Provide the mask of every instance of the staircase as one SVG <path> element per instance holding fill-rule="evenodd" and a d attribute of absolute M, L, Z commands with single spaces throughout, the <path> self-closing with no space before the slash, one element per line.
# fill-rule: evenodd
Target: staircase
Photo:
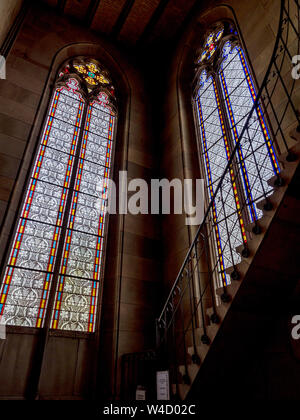
<path fill-rule="evenodd" d="M 300 314 L 300 124 L 298 81 L 291 78 L 292 56 L 300 54 L 299 22 L 300 10 L 299 0 L 282 0 L 278 31 L 271 60 L 253 106 L 246 118 L 238 140 L 205 214 L 204 219 L 192 243 L 156 324 L 156 341 L 155 361 L 144 380 L 137 374 L 137 370 L 148 371 L 149 362 L 144 353 L 123 356 L 122 390 L 133 398 L 137 385 L 144 381 L 151 389 L 150 395 L 155 395 L 155 375 L 157 370 L 168 370 L 170 374 L 171 399 L 205 401 L 212 398 L 225 399 L 232 393 L 236 399 L 300 399 L 300 343 L 291 339 L 292 317 Z M 254 178 L 260 185 L 261 194 L 250 200 L 249 196 L 239 201 L 240 208 L 233 214 L 228 214 L 226 199 L 226 182 L 238 183 L 242 165 L 239 152 L 243 147 L 251 151 L 255 168 Z M 265 180 L 266 166 L 264 159 L 257 162 L 253 148 L 255 132 L 254 128 L 258 105 L 273 135 L 270 141 L 276 152 L 279 168 L 273 177 Z M 227 261 L 222 268 L 216 247 L 214 211 L 217 205 L 225 220 L 228 239 L 224 246 L 227 256 Z M 240 217 L 245 215 L 249 206 L 255 208 L 256 216 L 241 226 L 242 240 L 239 245 L 231 234 L 240 223 Z"/>
<path fill-rule="evenodd" d="M 286 68 L 291 68 L 291 57 L 299 53 L 299 2 L 295 0 L 282 0 L 279 27 L 273 54 L 269 66 L 253 107 L 246 120 L 238 141 L 205 215 L 204 220 L 197 233 L 174 284 L 161 314 L 157 321 L 157 350 L 161 363 L 161 367 L 170 371 L 172 398 L 181 400 L 207 398 L 218 393 L 234 392 L 242 397 L 248 392 L 253 396 L 269 396 L 280 395 L 293 395 L 292 385 L 300 390 L 300 380 L 293 380 L 291 385 L 277 383 L 273 373 L 261 371 L 267 367 L 271 369 L 283 369 L 291 367 L 288 345 L 289 339 L 288 321 L 289 309 L 288 303 L 300 285 L 300 126 L 296 87 L 297 80 L 291 81 L 291 74 L 286 72 Z M 213 214 L 215 203 L 221 200 L 225 219 L 231 217 L 227 214 L 222 192 L 227 175 L 236 174 L 241 163 L 238 158 L 239 149 L 244 143 L 253 141 L 251 126 L 258 104 L 269 121 L 280 167 L 278 173 L 270 179 L 262 179 L 265 162 L 255 162 L 257 179 L 261 180 L 263 194 L 251 203 L 257 210 L 258 218 L 245 226 L 244 242 L 237 247 L 229 240 L 226 245 L 233 264 L 225 266 L 223 276 L 218 267 L 217 256 L 213 254 L 214 221 Z M 288 40 L 292 32 L 298 39 L 298 49 L 293 51 Z M 280 108 L 274 95 L 279 88 L 282 92 Z M 242 214 L 250 203 L 248 199 L 240 203 Z M 297 5 L 298 23 L 290 13 Z M 299 366 L 295 376 L 300 377 Z M 214 389 L 218 383 L 219 390 Z"/>
<path fill-rule="evenodd" d="M 216 289 L 219 305 L 206 309 L 206 334 L 209 340 L 204 343 L 200 340 L 203 333 L 202 328 L 195 329 L 195 343 L 187 347 L 186 363 L 178 366 L 179 377 L 178 383 L 173 384 L 173 393 L 181 399 L 198 399 L 199 395 L 206 397 L 211 396 L 211 387 L 220 382 L 216 373 L 221 370 L 226 371 L 225 367 L 227 364 L 226 386 L 230 383 L 230 377 L 233 373 L 233 366 L 238 366 L 242 373 L 247 359 L 254 350 L 253 345 L 263 346 L 263 342 L 274 334 L 274 326 L 286 308 L 283 302 L 288 302 L 289 297 L 300 282 L 299 260 L 300 256 L 300 165 L 300 133 L 297 133 L 298 142 L 291 149 L 296 159 L 292 162 L 286 162 L 286 154 L 279 157 L 284 167 L 281 173 L 282 186 L 275 186 L 274 193 L 268 197 L 273 209 L 263 211 L 263 215 L 256 224 L 250 224 L 246 227 L 249 232 L 256 231 L 248 244 L 249 256 L 242 257 L 241 262 L 234 267 L 228 269 L 228 273 L 239 272 L 239 277 L 226 287 L 226 295 L 223 287 Z M 274 178 L 269 183 L 274 186 Z M 238 358 L 238 353 L 242 353 L 242 358 Z M 260 203 L 262 210 L 265 202 Z M 270 326 L 270 335 L 268 335 L 268 326 Z M 241 382 L 232 379 L 236 384 Z M 245 248 L 241 246 L 240 253 Z"/>

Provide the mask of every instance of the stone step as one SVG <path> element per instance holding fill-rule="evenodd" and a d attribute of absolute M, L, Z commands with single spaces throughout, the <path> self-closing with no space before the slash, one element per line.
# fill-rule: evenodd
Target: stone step
<path fill-rule="evenodd" d="M 241 244 L 243 245 L 238 245 L 240 246 L 236 247 L 236 252 L 240 254 L 242 257 L 242 255 L 247 248 L 248 251 L 248 246 L 245 246 L 245 244 Z M 244 258 L 248 258 L 249 256 L 248 257 L 244 256 Z"/>
<path fill-rule="evenodd" d="M 240 286 L 240 281 L 235 281 L 226 287 L 226 292 L 232 300 L 237 292 Z M 224 293 L 224 289 L 222 288 L 217 288 L 216 291 L 217 295 L 221 297 Z"/>
<path fill-rule="evenodd" d="M 200 343 L 202 344 L 195 347 L 194 346 L 190 346 L 188 347 L 187 352 L 191 357 L 194 355 L 196 350 L 196 354 L 200 359 L 200 363 L 204 363 L 203 362 L 207 354 L 209 349 L 209 345 L 207 345 Z"/>
<path fill-rule="evenodd" d="M 245 229 L 249 232 L 253 233 L 252 239 L 248 243 L 249 246 L 251 242 L 253 240 L 257 237 L 262 236 L 267 231 L 272 219 L 271 215 L 268 215 L 266 214 L 255 222 L 250 223 L 245 226 Z M 260 229 L 260 233 L 258 234 L 253 232 L 254 228 L 258 226 Z"/>
<path fill-rule="evenodd" d="M 230 286 L 233 286 L 233 284 L 236 283 L 234 280 L 241 280 L 245 275 L 249 267 L 249 263 L 248 263 L 244 260 L 233 266 L 229 267 L 225 270 L 226 272 L 227 275 L 228 273 L 231 277 L 236 271 L 239 275 L 239 279 L 231 278 L 233 281 L 232 281 Z M 228 287 L 227 288 L 228 290 Z"/>
<path fill-rule="evenodd" d="M 276 208 L 278 208 L 285 193 L 287 187 L 282 187 L 282 188 L 274 190 L 274 192 L 269 195 L 268 195 L 267 199 L 263 199 L 260 201 L 256 202 L 256 207 L 261 210 L 263 211 L 263 215 L 274 215 L 276 211 Z M 271 205 L 271 207 L 266 209 L 266 205 Z"/>
<path fill-rule="evenodd" d="M 190 381 L 191 385 L 192 384 L 196 377 L 199 371 L 200 367 L 199 365 L 195 364 L 189 364 L 185 367 L 184 365 L 179 366 L 178 370 L 183 377 L 187 373 L 188 374 Z M 187 368 L 187 372 L 186 371 L 186 367 Z"/>
<path fill-rule="evenodd" d="M 209 338 L 211 342 L 214 338 L 215 334 L 215 328 L 216 326 L 218 330 L 219 325 L 217 324 L 211 324 L 206 326 L 206 334 Z M 194 331 L 195 341 L 196 345 L 202 344 L 202 343 L 201 339 L 204 334 L 204 332 L 203 328 L 199 327 L 201 328 L 195 328 Z M 203 345 L 205 345 L 204 343 Z"/>
<path fill-rule="evenodd" d="M 206 329 L 207 330 L 207 334 L 211 341 L 211 343 L 214 339 L 219 329 L 219 325 L 217 324 L 210 324 L 212 325 L 208 325 Z"/>
<path fill-rule="evenodd" d="M 252 238 L 247 242 L 247 246 L 248 256 L 245 255 L 245 253 L 243 254 L 245 247 L 246 246 L 242 245 L 236 248 L 237 254 L 238 252 L 241 256 L 243 261 L 244 260 L 250 265 L 255 256 L 256 252 L 258 251 L 259 247 L 260 246 L 264 236 L 263 233 L 268 230 L 267 229 L 272 219 L 270 216 L 263 216 L 263 218 L 259 219 L 258 224 L 259 225 L 262 232 L 261 234 L 255 235 L 252 233 Z M 254 223 L 250 223 L 252 224 L 247 225 L 250 232 L 252 232 L 252 230 L 257 225 Z"/>
<path fill-rule="evenodd" d="M 297 142 L 288 151 L 281 154 L 278 157 L 279 162 L 282 164 L 284 170 L 288 166 L 297 164 L 300 158 L 300 142 L 298 141 L 299 135 L 296 130 L 292 130 L 291 134 L 292 133 L 291 137 L 297 139 Z M 289 159 L 292 154 L 295 158 L 296 159 L 292 161 Z M 292 137 L 293 134 L 294 137 Z"/>
<path fill-rule="evenodd" d="M 263 216 L 255 223 L 251 223 L 245 226 L 245 228 L 248 232 L 252 232 L 256 224 L 261 228 L 261 235 L 268 230 L 271 221 L 276 211 L 283 199 L 285 195 L 289 185 L 293 178 L 296 170 L 299 163 L 300 155 L 300 143 L 298 143 L 290 150 L 294 150 L 298 154 L 299 158 L 296 162 L 285 162 L 285 167 L 280 173 L 280 177 L 283 181 L 283 185 L 279 186 L 274 184 L 278 179 L 277 175 L 268 180 L 268 184 L 274 188 L 274 191 L 268 198 L 274 208 L 270 211 L 266 211 L 262 208 L 266 202 L 262 199 L 261 202 L 257 203 L 257 207 L 263 210 Z M 288 154 L 286 153 L 280 156 L 285 156 Z"/>
<path fill-rule="evenodd" d="M 222 304 L 216 307 L 216 312 L 219 317 L 220 321 L 219 324 L 221 324 L 227 313 L 228 309 L 230 305 L 227 303 L 222 303 Z M 212 308 L 208 308 L 206 312 L 210 319 L 214 312 L 214 308 L 210 307 Z"/>

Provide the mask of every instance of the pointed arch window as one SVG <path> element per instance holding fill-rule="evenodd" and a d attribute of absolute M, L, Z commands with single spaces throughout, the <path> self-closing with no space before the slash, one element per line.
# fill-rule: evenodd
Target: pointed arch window
<path fill-rule="evenodd" d="M 4 316 L 7 325 L 43 328 L 46 321 L 51 329 L 95 332 L 97 302 L 103 273 L 103 250 L 106 224 L 105 207 L 108 190 L 107 180 L 110 175 L 116 116 L 114 89 L 108 74 L 96 60 L 78 58 L 68 63 L 60 70 L 47 114 L 34 163 L 32 167 L 22 208 L 18 221 L 0 291 L 0 315 Z M 100 198 L 98 191 L 102 191 Z"/>
<path fill-rule="evenodd" d="M 194 93 L 194 99 L 196 122 L 200 146 L 199 148 L 207 182 L 208 199 L 212 200 L 218 184 L 221 179 L 240 134 L 256 98 L 256 91 L 247 60 L 234 25 L 228 22 L 221 22 L 212 26 L 205 37 L 206 41 L 198 54 L 196 83 Z M 246 223 L 255 222 L 262 214 L 255 204 L 272 190 L 267 181 L 273 176 L 279 174 L 280 170 L 266 120 L 263 114 L 261 105 L 258 105 L 249 125 L 250 136 L 244 135 L 237 151 L 237 164 L 232 166 L 225 176 L 221 189 L 213 203 L 211 216 L 214 233 L 213 238 L 214 258 L 217 262 L 219 276 L 217 280 L 217 286 L 227 285 L 228 281 L 226 269 L 240 262 L 240 255 L 235 251 L 238 246 L 247 244 Z M 257 176 L 257 167 L 260 167 L 260 177 Z M 241 203 L 247 202 L 246 208 L 242 208 Z"/>

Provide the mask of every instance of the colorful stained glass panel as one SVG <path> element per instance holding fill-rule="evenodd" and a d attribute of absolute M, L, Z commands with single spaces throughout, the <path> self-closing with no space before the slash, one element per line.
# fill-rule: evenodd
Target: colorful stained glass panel
<path fill-rule="evenodd" d="M 72 200 L 71 213 L 69 218 L 68 227 L 56 296 L 56 300 L 52 318 L 52 329 L 71 329 L 77 331 L 95 332 L 95 317 L 100 277 L 102 266 L 103 240 L 105 224 L 105 211 L 99 188 L 109 178 L 111 160 L 112 142 L 115 120 L 114 115 L 108 104 L 107 96 L 100 94 L 99 99 L 89 106 L 86 120 Z M 73 290 L 78 290 L 83 281 L 89 295 L 79 294 Z"/>
<path fill-rule="evenodd" d="M 248 200 L 249 211 L 253 221 L 262 216 L 262 212 L 253 203 L 264 198 L 264 194 L 272 191 L 272 189 L 268 184 L 268 180 L 280 171 L 265 120 L 263 116 L 261 107 L 258 106 L 256 112 L 250 122 L 249 128 L 241 140 L 241 146 L 239 150 L 240 168 L 242 174 L 244 190 Z M 225 100 L 227 113 L 233 138 L 236 143 L 242 130 L 256 98 L 256 94 L 253 82 L 242 49 L 239 47 L 232 48 L 230 42 L 227 42 L 224 47 L 224 61 L 221 66 L 220 73 L 220 79 Z M 257 167 L 260 172 L 260 177 L 257 176 Z"/>
<path fill-rule="evenodd" d="M 202 83 L 198 92 L 197 100 L 198 120 L 200 131 L 202 144 L 203 158 L 205 165 L 208 191 L 210 199 L 214 197 L 215 188 L 224 172 L 227 165 L 230 154 L 229 153 L 226 136 L 224 132 L 223 122 L 220 113 L 220 109 L 218 93 L 213 79 L 210 76 L 206 81 L 202 80 Z M 238 198 L 233 189 L 234 181 L 234 176 L 232 180 L 228 172 L 224 181 L 224 188 L 217 195 L 212 210 L 212 216 L 214 227 L 215 237 L 214 244 L 216 251 L 219 266 L 220 278 L 222 281 L 219 285 L 226 284 L 227 280 L 225 270 L 240 261 L 240 257 L 237 252 L 231 253 L 231 249 L 234 249 L 242 243 L 244 239 L 241 227 L 243 223 L 242 217 L 237 213 Z"/>
<path fill-rule="evenodd" d="M 11 252 L 5 272 L 4 280 L 0 292 L 0 315 L 4 315 L 8 325 L 15 325 L 35 327 L 42 327 L 50 289 L 63 217 L 70 181 L 70 175 L 73 168 L 75 153 L 82 116 L 84 103 L 80 94 L 76 92 L 77 86 L 76 81 L 70 80 L 68 86 L 57 89 L 54 94 L 40 144 L 27 189 L 25 201 L 20 216 Z M 62 129 L 68 133 L 67 142 L 63 141 Z M 38 289 L 34 286 L 37 281 L 39 285 Z M 60 138 L 58 142 L 54 142 L 56 138 Z M 55 148 L 51 147 L 55 144 Z"/>

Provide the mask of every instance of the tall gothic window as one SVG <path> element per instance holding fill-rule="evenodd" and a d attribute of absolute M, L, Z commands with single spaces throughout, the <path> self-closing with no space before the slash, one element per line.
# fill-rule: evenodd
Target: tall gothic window
<path fill-rule="evenodd" d="M 243 127 L 256 98 L 256 90 L 247 61 L 236 31 L 233 25 L 227 22 L 222 22 L 214 25 L 207 34 L 197 62 L 198 69 L 194 97 L 196 121 L 198 129 L 201 154 L 201 161 L 205 169 L 206 180 L 209 200 L 213 199 L 216 188 L 224 172 Z M 272 144 L 270 134 L 262 110 L 262 106 L 258 105 L 249 125 L 250 136 L 246 132 L 237 151 L 237 164 L 233 166 L 227 171 L 219 194 L 213 203 L 211 216 L 214 233 L 212 241 L 219 272 L 218 286 L 228 284 L 226 269 L 240 262 L 240 256 L 236 251 L 236 247 L 247 243 L 245 225 L 250 222 L 255 222 L 261 215 L 261 211 L 256 207 L 256 203 L 265 197 L 264 193 L 268 194 L 270 187 L 267 182 L 271 177 L 278 174 L 280 170 Z M 256 167 L 260 168 L 261 178 L 257 176 Z M 242 208 L 241 203 L 247 203 L 246 208 Z"/>
<path fill-rule="evenodd" d="M 107 182 L 110 172 L 116 113 L 114 103 L 114 90 L 108 74 L 96 60 L 78 58 L 65 65 L 59 73 L 40 140 L 35 161 L 32 167 L 24 201 L 18 221 L 0 291 L 0 315 L 4 316 L 7 325 L 42 328 L 47 321 L 49 327 L 53 329 L 94 332 L 95 328 L 97 301 L 101 285 L 103 265 L 103 249 L 106 223 L 105 216 L 105 209 L 107 190 Z"/>

